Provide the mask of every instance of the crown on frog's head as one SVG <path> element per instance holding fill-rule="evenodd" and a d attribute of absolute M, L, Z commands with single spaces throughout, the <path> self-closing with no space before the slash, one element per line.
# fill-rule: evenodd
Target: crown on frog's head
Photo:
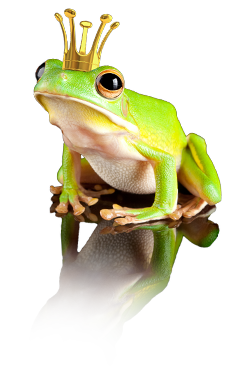
<path fill-rule="evenodd" d="M 99 49 L 97 50 L 99 41 L 104 28 L 106 24 L 112 20 L 112 16 L 105 14 L 100 17 L 101 23 L 96 35 L 90 52 L 86 55 L 86 47 L 87 33 L 88 29 L 92 27 L 92 23 L 87 21 L 82 21 L 80 24 L 83 28 L 82 38 L 79 53 L 76 49 L 75 29 L 74 22 L 74 17 L 76 16 L 76 12 L 71 9 L 66 9 L 64 12 L 69 19 L 71 36 L 70 47 L 68 51 L 67 37 L 63 23 L 63 19 L 61 15 L 57 13 L 54 15 L 61 26 L 64 38 L 64 46 L 65 44 L 64 52 L 63 65 L 62 69 L 73 70 L 86 71 L 90 71 L 99 67 L 100 60 L 103 47 L 107 39 L 111 32 L 119 26 L 119 22 L 116 22 L 111 25 L 109 30 L 105 36 L 101 44 Z"/>

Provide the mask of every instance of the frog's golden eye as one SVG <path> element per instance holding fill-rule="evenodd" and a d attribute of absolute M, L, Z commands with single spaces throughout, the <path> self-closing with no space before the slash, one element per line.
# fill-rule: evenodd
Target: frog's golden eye
<path fill-rule="evenodd" d="M 103 348 L 101 349 L 100 349 L 91 354 L 90 355 L 87 361 L 89 366 L 91 369 L 96 370 L 102 370 L 106 369 L 110 366 L 112 365 L 115 360 L 116 356 L 116 354 L 113 349 L 107 348 Z"/>
<path fill-rule="evenodd" d="M 96 80 L 96 88 L 99 94 L 106 98 L 111 99 L 117 98 L 122 92 L 124 88 L 124 80 L 120 73 L 119 73 L 115 71 L 107 70 L 102 72 L 98 75 L 98 76 Z"/>
<path fill-rule="evenodd" d="M 35 73 L 35 74 L 38 79 L 39 81 L 42 76 L 44 72 L 45 68 L 45 64 L 41 65 L 39 65 Z"/>

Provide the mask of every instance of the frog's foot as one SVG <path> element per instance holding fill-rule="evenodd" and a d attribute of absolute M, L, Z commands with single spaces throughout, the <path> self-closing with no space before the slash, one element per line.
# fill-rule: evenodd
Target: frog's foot
<path fill-rule="evenodd" d="M 84 222 L 85 220 L 84 216 L 89 220 L 90 220 L 93 222 L 97 222 L 98 220 L 98 219 L 97 215 L 93 214 L 88 206 L 85 206 L 85 209 L 83 215 L 74 215 L 75 220 L 79 221 L 80 222 Z M 60 204 L 59 197 L 58 195 L 54 195 L 51 197 L 51 201 L 54 203 L 50 206 L 50 211 L 49 209 L 50 214 L 52 214 L 56 212 L 56 217 L 60 218 L 64 218 L 67 214 L 67 211 L 66 213 L 61 213 L 57 212 L 57 206 Z M 69 210 L 68 212 L 71 213 L 73 213 Z"/>
<path fill-rule="evenodd" d="M 188 197 L 184 203 L 180 206 L 178 205 L 176 210 L 168 216 L 173 220 L 179 220 L 182 216 L 186 218 L 190 218 L 198 214 L 207 204 L 204 200 L 199 197 L 194 197 L 188 196 Z"/>
<path fill-rule="evenodd" d="M 115 218 L 115 222 L 120 225 L 131 224 L 137 224 L 145 222 L 152 220 L 159 220 L 168 218 L 170 212 L 158 208 L 153 206 L 147 208 L 133 209 L 126 207 L 122 207 L 114 203 L 113 209 L 104 209 L 100 211 L 100 213 L 103 219 L 108 220 Z M 123 218 L 116 218 L 121 217 Z"/>
<path fill-rule="evenodd" d="M 194 216 L 189 218 L 183 218 L 181 221 L 185 224 L 189 224 L 193 222 L 195 220 L 201 218 L 208 218 L 212 213 L 216 211 L 216 207 L 215 205 L 211 206 L 212 205 L 207 205 L 201 212 Z M 173 223 L 176 223 L 176 221 L 173 221 Z"/>
<path fill-rule="evenodd" d="M 64 214 L 68 212 L 69 204 L 72 206 L 74 214 L 76 216 L 80 215 L 85 211 L 85 207 L 81 205 L 80 201 L 81 202 L 85 202 L 90 207 L 98 202 L 98 197 L 107 194 L 111 194 L 116 190 L 112 189 L 101 189 L 99 187 L 99 191 L 85 190 L 81 185 L 78 189 L 66 188 L 62 186 L 55 187 L 51 186 L 50 190 L 52 193 L 57 195 L 60 194 L 60 204 L 56 207 L 56 211 L 61 214 Z M 97 190 L 98 186 L 95 186 Z"/>

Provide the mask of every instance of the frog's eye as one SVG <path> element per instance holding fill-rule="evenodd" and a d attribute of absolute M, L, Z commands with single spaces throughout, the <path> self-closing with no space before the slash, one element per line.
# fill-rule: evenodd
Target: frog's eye
<path fill-rule="evenodd" d="M 116 356 L 116 354 L 113 349 L 107 348 L 103 348 L 99 350 L 98 350 L 91 354 L 90 355 L 87 361 L 89 366 L 94 370 L 102 370 L 106 369 L 110 366 L 112 365 L 115 360 Z"/>
<path fill-rule="evenodd" d="M 45 70 L 45 63 L 44 63 L 40 65 L 36 71 L 35 75 L 37 80 L 38 82 L 39 80 L 42 76 Z"/>
<path fill-rule="evenodd" d="M 111 99 L 117 98 L 122 92 L 124 88 L 124 80 L 119 72 L 112 71 L 106 70 L 108 71 L 101 72 L 97 78 L 96 81 L 96 88 L 99 94 L 106 98 Z"/>

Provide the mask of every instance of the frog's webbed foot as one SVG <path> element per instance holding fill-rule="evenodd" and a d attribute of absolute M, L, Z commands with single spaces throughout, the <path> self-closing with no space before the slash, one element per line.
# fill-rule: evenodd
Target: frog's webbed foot
<path fill-rule="evenodd" d="M 69 203 L 72 206 L 74 215 L 79 216 L 85 211 L 85 207 L 79 202 L 83 202 L 90 206 L 94 205 L 98 202 L 98 198 L 102 195 L 111 194 L 116 191 L 113 189 L 101 189 L 99 184 L 95 186 L 96 191 L 89 190 L 85 190 L 81 185 L 76 189 L 70 188 L 66 188 L 63 186 L 59 186 L 57 187 L 51 186 L 50 189 L 51 192 L 56 195 L 60 194 L 60 202 L 56 209 L 57 213 L 64 214 L 68 212 Z"/>
<path fill-rule="evenodd" d="M 85 206 L 85 208 L 83 214 L 79 215 L 75 215 L 72 213 L 74 212 L 69 209 L 69 211 L 64 213 L 57 212 L 57 205 L 58 207 L 60 203 L 59 199 L 59 195 L 54 195 L 50 198 L 53 203 L 50 207 L 49 211 L 51 215 L 52 214 L 56 212 L 56 217 L 60 218 L 64 218 L 67 214 L 68 212 L 74 215 L 74 219 L 82 223 L 83 222 L 85 221 L 85 217 L 93 222 L 97 222 L 98 220 L 98 219 L 97 215 L 93 214 L 89 206 Z"/>
<path fill-rule="evenodd" d="M 201 212 L 194 216 L 189 218 L 184 218 L 180 220 L 179 219 L 179 222 L 183 222 L 185 224 L 189 224 L 193 222 L 195 220 L 201 218 L 208 218 L 212 213 L 216 211 L 216 206 L 214 205 L 207 205 Z M 178 221 L 172 221 L 173 223 L 177 223 Z"/>
<path fill-rule="evenodd" d="M 175 221 L 179 220 L 182 216 L 185 218 L 191 218 L 196 215 L 201 211 L 202 211 L 207 204 L 204 200 L 199 197 L 196 197 L 192 195 L 179 195 L 178 204 L 174 212 L 169 211 L 166 209 L 160 209 L 154 206 L 147 208 L 134 209 L 126 207 L 122 207 L 116 204 L 113 205 L 113 209 L 108 210 L 108 209 L 101 210 L 100 213 L 103 219 L 108 220 L 115 218 L 115 222 L 120 225 L 133 224 L 137 224 L 144 223 L 149 221 L 156 220 L 171 219 Z"/>
<path fill-rule="evenodd" d="M 209 204 L 199 197 L 195 197 L 191 195 L 182 195 L 179 197 L 179 201 L 180 205 L 178 205 L 176 210 L 168 216 L 173 220 L 179 220 L 182 216 L 186 218 L 191 218 L 196 215 L 201 211 L 205 208 L 204 207 Z"/>
<path fill-rule="evenodd" d="M 133 224 L 138 224 L 146 222 L 153 220 L 157 220 L 168 219 L 169 215 L 167 211 L 158 208 L 153 206 L 152 207 L 135 209 L 130 208 L 126 207 L 122 207 L 114 203 L 113 209 L 104 209 L 100 211 L 100 213 L 103 219 L 108 220 L 115 218 L 115 222 L 120 225 Z"/>

